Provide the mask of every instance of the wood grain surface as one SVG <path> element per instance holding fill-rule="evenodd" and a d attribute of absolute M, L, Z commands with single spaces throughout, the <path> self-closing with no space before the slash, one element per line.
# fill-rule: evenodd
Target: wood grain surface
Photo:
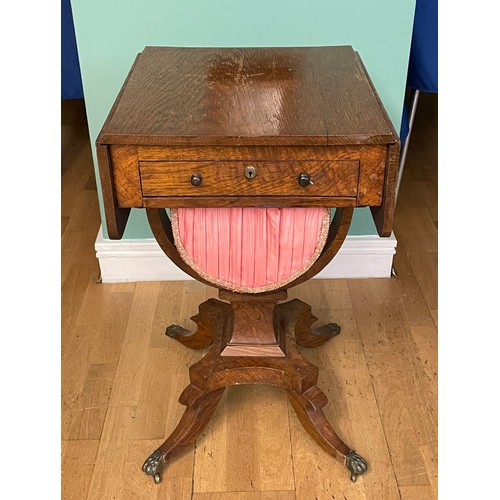
<path fill-rule="evenodd" d="M 110 153 L 112 165 L 117 204 L 121 207 L 142 207 L 143 203 L 142 196 L 140 173 L 138 166 L 137 146 L 124 146 L 119 148 L 110 147 Z"/>
<path fill-rule="evenodd" d="M 252 206 L 252 200 L 244 200 L 244 196 L 291 196 L 304 197 L 297 200 L 295 206 L 315 205 L 315 195 L 321 205 L 330 207 L 345 206 L 344 197 L 356 197 L 356 206 L 374 206 L 382 204 L 387 153 L 387 145 L 355 146 L 305 147 L 173 147 L 113 145 L 109 147 L 112 163 L 112 178 L 115 184 L 116 198 L 119 207 L 133 207 L 152 206 L 175 207 L 177 195 L 200 197 L 192 202 L 198 206 L 235 206 L 240 203 L 244 206 Z M 314 184 L 298 190 L 297 175 L 308 170 L 312 166 L 315 170 Z M 189 180 L 196 166 L 203 169 L 204 182 L 195 191 Z M 257 177 L 249 184 L 243 172 L 246 165 L 260 166 Z M 354 179 L 353 162 L 358 164 L 359 177 Z M 242 194 L 241 201 L 224 197 Z M 280 206 L 271 197 L 268 206 Z M 167 198 L 153 202 L 150 198 Z M 218 195 L 217 200 L 208 197 Z M 284 179 L 289 180 L 283 188 Z M 347 206 L 353 206 L 352 199 Z M 329 195 L 331 199 L 321 198 Z"/>
<path fill-rule="evenodd" d="M 143 194 L 148 197 L 177 196 L 303 196 L 357 197 L 359 164 L 357 161 L 304 161 L 300 162 L 286 161 L 264 162 L 266 161 L 226 162 L 199 161 L 195 162 L 139 162 Z M 310 176 L 311 184 L 304 186 L 299 185 L 298 178 L 302 172 Z M 201 175 L 201 185 L 192 186 L 191 177 L 195 174 Z M 253 178 L 245 177 L 245 169 L 250 166 L 256 170 Z"/>
<path fill-rule="evenodd" d="M 283 207 L 322 207 L 329 208 L 333 206 L 338 207 L 356 207 L 356 198 L 352 197 L 308 196 L 248 196 L 244 197 L 230 196 L 164 196 L 162 197 L 144 197 L 143 202 L 145 208 L 155 208 L 210 207 L 274 207 L 278 208 Z"/>
<path fill-rule="evenodd" d="M 113 175 L 109 149 L 108 145 L 96 144 L 96 153 L 99 167 L 100 179 L 103 196 L 103 201 L 107 230 L 109 238 L 114 239 L 120 239 L 123 235 L 130 212 L 131 204 L 127 203 L 119 205 L 115 184 L 115 179 Z M 133 196 L 138 197 L 137 189 Z"/>
<path fill-rule="evenodd" d="M 371 206 L 370 208 L 379 236 L 390 236 L 392 229 L 395 209 L 396 197 L 396 188 L 398 171 L 400 148 L 400 144 L 396 143 L 388 147 L 385 178 L 384 185 L 384 190 L 382 206 Z"/>
<path fill-rule="evenodd" d="M 127 85 L 102 131 L 99 141 L 110 144 L 129 144 L 172 145 L 176 144 L 231 145 L 306 145 L 391 143 L 397 140 L 390 122 L 383 113 L 368 76 L 351 46 L 337 47 L 275 48 L 204 48 L 146 47 L 138 57 L 135 67 L 129 74 Z"/>
<path fill-rule="evenodd" d="M 259 297 L 229 292 L 221 289 L 218 296 L 224 300 L 228 300 L 231 304 L 233 311 L 229 327 L 224 331 L 227 336 L 222 339 L 221 356 L 270 356 L 285 357 L 285 335 L 281 336 L 282 331 L 278 328 L 274 328 L 273 314 L 277 301 L 286 299 L 287 295 L 286 290 L 260 295 Z"/>
<path fill-rule="evenodd" d="M 117 239 L 123 234 L 130 208 L 150 207 L 309 206 L 343 207 L 350 206 L 370 206 L 379 235 L 389 236 L 392 230 L 399 149 L 399 140 L 358 53 L 349 46 L 333 47 L 269 48 L 206 48 L 146 47 L 138 56 L 97 138 L 98 158 L 106 217 L 110 238 Z M 260 162 L 257 176 L 249 181 L 241 173 L 247 161 Z M 310 173 L 313 183 L 305 187 L 297 187 L 299 173 Z M 189 182 L 194 173 L 201 175 L 203 181 L 195 190 Z"/>

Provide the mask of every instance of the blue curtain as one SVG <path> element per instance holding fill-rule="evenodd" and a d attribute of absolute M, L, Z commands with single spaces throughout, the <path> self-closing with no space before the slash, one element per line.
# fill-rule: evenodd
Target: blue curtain
<path fill-rule="evenodd" d="M 408 72 L 408 84 L 411 88 L 425 92 L 434 93 L 438 92 L 438 5 L 437 0 L 417 0 Z"/>
<path fill-rule="evenodd" d="M 434 93 L 438 93 L 438 5 L 437 0 L 417 0 L 415 14 L 407 80 L 407 85 L 409 89 L 418 90 L 423 92 Z M 410 104 L 408 101 L 409 94 L 407 91 L 407 100 L 403 107 L 403 111 L 400 136 L 403 145 L 405 143 L 409 130 Z"/>
<path fill-rule="evenodd" d="M 79 62 L 72 14 L 70 0 L 62 0 L 61 17 L 61 93 L 62 99 L 79 99 L 83 98 L 83 92 Z"/>

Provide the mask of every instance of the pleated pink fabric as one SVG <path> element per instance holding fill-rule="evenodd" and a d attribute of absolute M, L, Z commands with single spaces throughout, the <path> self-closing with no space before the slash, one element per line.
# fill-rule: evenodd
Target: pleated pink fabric
<path fill-rule="evenodd" d="M 218 248 L 218 265 L 219 273 L 215 276 L 222 280 L 229 282 L 230 274 L 230 260 L 229 256 L 230 240 L 230 213 L 231 209 L 227 208 L 219 208 L 216 212 L 218 224 L 217 231 L 213 236 L 217 238 Z M 189 230 L 189 226 L 183 229 L 183 233 L 189 238 L 187 234 Z M 190 210 L 194 213 L 194 210 Z"/>
<path fill-rule="evenodd" d="M 328 208 L 193 208 L 171 209 L 171 215 L 175 244 L 183 260 L 205 279 L 218 287 L 240 292 L 255 293 L 276 289 L 292 281 L 309 269 L 319 256 L 325 244 L 330 220 L 330 212 Z"/>

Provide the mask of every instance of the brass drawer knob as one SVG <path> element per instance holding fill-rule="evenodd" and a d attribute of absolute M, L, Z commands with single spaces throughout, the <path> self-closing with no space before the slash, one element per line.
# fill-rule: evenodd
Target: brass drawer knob
<path fill-rule="evenodd" d="M 301 173 L 298 178 L 298 182 L 300 186 L 305 187 L 306 187 L 311 184 L 312 184 L 312 181 L 309 174 L 305 173 Z"/>
<path fill-rule="evenodd" d="M 200 186 L 202 182 L 202 177 L 200 174 L 196 173 L 191 175 L 191 184 L 194 186 Z"/>

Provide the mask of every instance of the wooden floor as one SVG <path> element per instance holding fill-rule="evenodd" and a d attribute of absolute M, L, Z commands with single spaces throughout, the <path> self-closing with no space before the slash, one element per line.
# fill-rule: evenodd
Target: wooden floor
<path fill-rule="evenodd" d="M 192 328 L 189 318 L 205 298 L 216 296 L 215 290 L 195 282 L 160 282 L 100 285 L 98 264 L 93 247 L 100 221 L 94 175 L 82 102 L 62 102 L 62 490 L 64 499 L 285 500 L 436 499 L 437 492 L 437 95 L 422 94 L 396 214 L 395 233 L 399 243 L 394 264 L 398 279 L 314 280 L 289 291 L 290 298 L 299 297 L 309 303 L 321 321 L 335 321 L 342 325 L 342 334 L 318 349 L 304 350 L 304 355 L 320 367 L 320 386 L 331 400 L 324 411 L 341 437 L 369 461 L 371 469 L 354 484 L 349 481 L 347 469 L 321 450 L 301 427 L 281 390 L 271 387 L 246 386 L 230 388 L 199 442 L 168 465 L 159 487 L 141 471 L 142 462 L 174 428 L 184 409 L 176 400 L 188 382 L 188 366 L 202 357 L 163 335 L 165 326 L 173 321 Z"/>

